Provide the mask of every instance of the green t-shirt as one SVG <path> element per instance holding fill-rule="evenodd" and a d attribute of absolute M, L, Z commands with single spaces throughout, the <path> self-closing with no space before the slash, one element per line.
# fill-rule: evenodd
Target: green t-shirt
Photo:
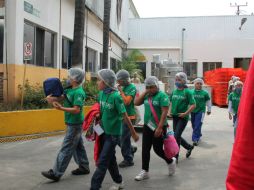
<path fill-rule="evenodd" d="M 189 106 L 195 104 L 195 100 L 191 91 L 187 88 L 186 88 L 182 90 L 176 89 L 173 91 L 170 97 L 171 105 L 172 103 L 171 110 L 171 115 L 174 116 L 178 116 L 179 113 L 183 113 L 187 111 Z M 188 120 L 189 119 L 189 115 L 188 115 L 184 118 Z"/>
<path fill-rule="evenodd" d="M 238 112 L 238 108 L 240 100 L 241 94 L 238 94 L 234 92 L 230 93 L 228 100 L 232 102 L 232 108 L 235 114 L 236 113 Z"/>
<path fill-rule="evenodd" d="M 84 119 L 83 106 L 86 95 L 82 87 L 80 86 L 81 87 L 67 89 L 63 92 L 65 93 L 67 97 L 70 102 L 70 104 L 65 98 L 64 103 L 64 107 L 70 108 L 75 106 L 79 106 L 80 108 L 80 113 L 78 114 L 73 114 L 68 112 L 64 112 L 65 118 L 65 123 L 68 124 L 82 124 Z"/>
<path fill-rule="evenodd" d="M 117 91 L 113 91 L 112 93 L 106 94 L 102 91 L 100 91 L 99 96 L 100 109 L 101 117 L 101 124 L 105 134 L 112 135 L 121 135 L 122 133 L 122 124 L 123 116 L 122 116 L 126 111 L 122 98 L 119 92 Z"/>
<path fill-rule="evenodd" d="M 124 86 L 122 89 L 126 97 L 127 96 L 131 96 L 132 98 L 132 100 L 130 104 L 129 105 L 125 105 L 126 110 L 128 114 L 128 116 L 132 116 L 136 114 L 134 106 L 134 99 L 136 95 L 136 90 L 137 92 L 135 85 L 131 83 L 132 84 L 127 85 L 129 86 Z"/>
<path fill-rule="evenodd" d="M 169 105 L 169 99 L 165 92 L 160 91 L 153 96 L 151 96 L 151 98 L 152 104 L 159 120 L 160 120 L 162 112 L 162 107 L 168 107 Z M 150 108 L 150 104 L 149 104 L 148 100 L 150 96 L 146 95 L 144 99 L 144 106 L 145 110 L 144 119 L 144 123 L 147 124 L 148 124 L 150 120 L 153 124 L 153 127 L 156 128 L 157 126 L 153 115 Z M 167 119 L 165 122 L 165 126 L 167 123 Z"/>
<path fill-rule="evenodd" d="M 206 110 L 206 103 L 209 99 L 210 101 L 210 98 L 208 92 L 204 90 L 197 90 L 193 89 L 192 91 L 196 104 L 196 108 L 192 111 L 193 113 L 202 112 L 204 113 Z"/>

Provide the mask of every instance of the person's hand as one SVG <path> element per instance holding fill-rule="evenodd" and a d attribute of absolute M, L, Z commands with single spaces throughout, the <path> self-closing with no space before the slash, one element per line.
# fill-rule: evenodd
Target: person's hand
<path fill-rule="evenodd" d="M 122 89 L 120 83 L 119 85 L 118 83 L 117 88 L 119 91 L 120 92 L 122 92 Z"/>
<path fill-rule="evenodd" d="M 187 117 L 185 116 L 188 114 L 185 113 L 180 113 L 177 115 L 181 118 Z"/>
<path fill-rule="evenodd" d="M 157 127 L 155 131 L 154 136 L 157 138 L 162 136 L 163 131 L 161 127 Z"/>
<path fill-rule="evenodd" d="M 171 119 L 172 115 L 171 112 L 168 112 L 167 117 L 170 117 Z"/>
<path fill-rule="evenodd" d="M 207 110 L 207 115 L 210 115 L 212 113 L 208 111 Z"/>
<path fill-rule="evenodd" d="M 55 108 L 59 110 L 61 110 L 62 106 L 61 104 L 55 101 L 51 104 L 55 107 L 53 108 Z"/>
<path fill-rule="evenodd" d="M 139 135 L 135 132 L 132 136 L 133 139 L 136 143 L 139 139 Z"/>
<path fill-rule="evenodd" d="M 232 116 L 229 112 L 229 119 L 232 120 Z"/>
<path fill-rule="evenodd" d="M 50 95 L 49 95 L 45 98 L 49 104 L 51 104 L 55 101 L 54 98 L 54 96 L 53 98 L 51 93 Z"/>

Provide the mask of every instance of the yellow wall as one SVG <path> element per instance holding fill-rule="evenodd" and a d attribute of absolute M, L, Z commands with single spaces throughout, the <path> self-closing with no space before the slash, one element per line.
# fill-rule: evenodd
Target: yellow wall
<path fill-rule="evenodd" d="M 12 64 L 8 64 L 8 101 L 11 102 L 18 99 L 19 97 L 18 85 L 22 85 L 23 83 L 24 70 L 25 66 L 22 64 L 23 65 Z M 33 85 L 37 83 L 42 84 L 44 80 L 50 77 L 59 77 L 59 70 L 57 69 L 44 67 L 40 67 L 32 65 L 27 65 L 26 70 L 25 80 L 28 80 L 31 85 Z M 60 72 L 60 79 L 67 78 L 67 70 L 65 69 L 61 69 Z M 4 84 L 4 100 L 6 103 L 7 97 L 7 82 L 5 79 Z M 6 79 L 6 65 L 4 64 L 0 64 L 0 72 L 3 72 Z"/>
<path fill-rule="evenodd" d="M 52 109 L 49 109 L 45 110 L 34 110 L 28 111 L 6 112 L 0 112 L 0 137 L 4 137 L 24 135 L 29 135 L 43 133 L 47 133 L 56 131 L 65 130 L 64 117 L 64 115 L 62 111 L 60 111 Z M 89 111 L 90 107 L 87 105 L 84 109 L 85 114 Z"/>

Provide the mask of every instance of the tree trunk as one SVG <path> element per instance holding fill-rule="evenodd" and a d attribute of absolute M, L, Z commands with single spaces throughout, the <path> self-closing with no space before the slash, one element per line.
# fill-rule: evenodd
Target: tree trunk
<path fill-rule="evenodd" d="M 103 31 L 103 52 L 102 67 L 103 69 L 108 68 L 108 61 L 109 39 L 110 22 L 110 16 L 111 4 L 111 0 L 104 0 L 104 14 Z"/>
<path fill-rule="evenodd" d="M 82 60 L 83 56 L 83 47 L 84 29 L 85 11 L 85 0 L 75 0 L 75 11 L 74 30 L 74 34 L 72 50 L 72 56 L 71 67 L 77 67 L 82 68 L 83 62 Z"/>

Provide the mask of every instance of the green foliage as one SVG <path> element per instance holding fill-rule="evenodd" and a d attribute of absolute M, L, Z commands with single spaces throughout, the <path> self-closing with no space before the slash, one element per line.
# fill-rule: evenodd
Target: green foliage
<path fill-rule="evenodd" d="M 118 69 L 124 69 L 128 71 L 130 74 L 132 78 L 134 74 L 135 73 L 136 73 L 142 82 L 144 80 L 142 74 L 142 70 L 140 70 L 137 62 L 140 60 L 137 58 L 144 55 L 138 50 L 133 50 L 129 52 L 128 56 L 123 58 L 123 59 L 120 63 L 120 68 Z"/>
<path fill-rule="evenodd" d="M 19 85 L 18 87 L 20 95 L 21 95 L 23 88 L 24 88 L 24 100 L 23 104 L 24 109 L 39 109 L 48 108 L 50 107 L 45 99 L 44 90 L 43 92 L 43 87 L 37 83 L 37 84 L 33 86 L 31 85 L 30 84 L 28 80 L 25 83 L 24 87 L 22 85 Z"/>
<path fill-rule="evenodd" d="M 95 102 L 96 104 L 97 98 L 99 91 L 97 84 L 97 82 L 93 80 L 91 81 L 86 81 L 83 85 L 83 87 L 86 93 L 87 97 L 85 103 L 85 105 L 93 105 Z"/>

